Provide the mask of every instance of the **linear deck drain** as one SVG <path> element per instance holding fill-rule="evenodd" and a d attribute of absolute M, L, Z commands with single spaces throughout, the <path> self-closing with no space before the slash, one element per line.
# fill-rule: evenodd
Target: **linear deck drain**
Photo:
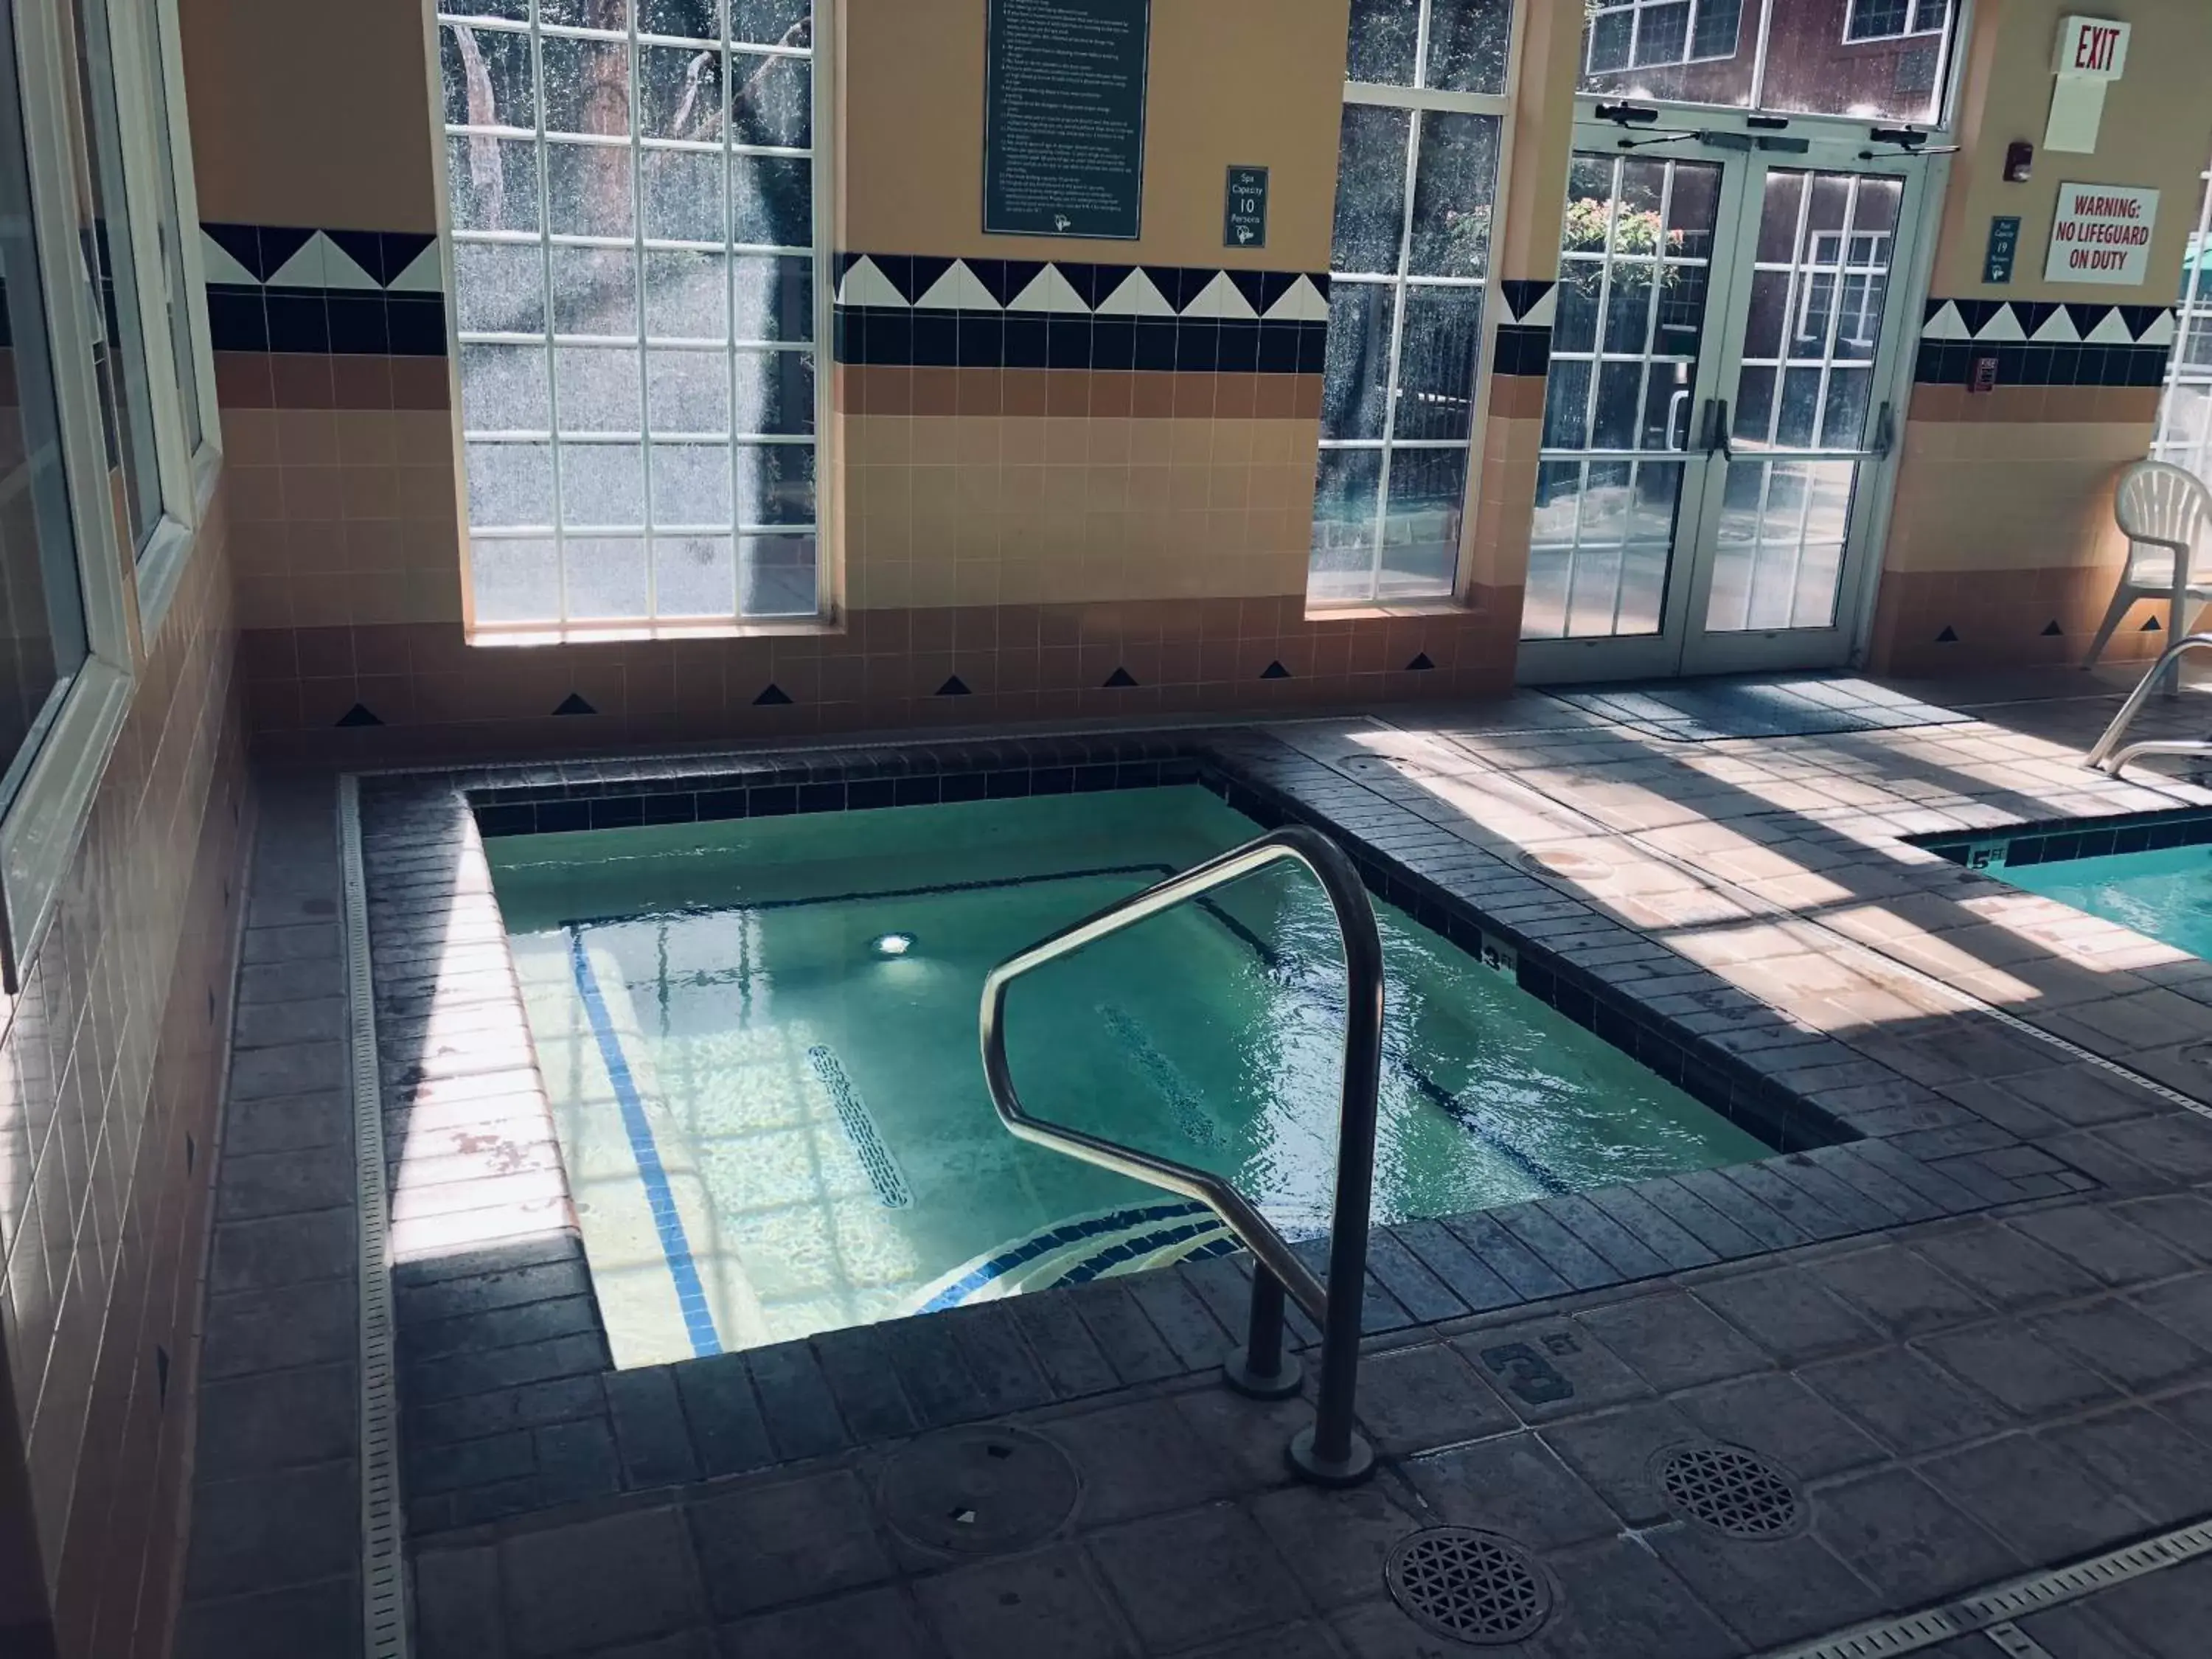
<path fill-rule="evenodd" d="M 1386 1583 L 1395 1601 L 1407 1615 L 1432 1632 L 1462 1642 L 1488 1645 L 1520 1642 L 1534 1635 L 1549 1616 L 1554 1601 L 1550 1584 L 1532 1557 L 1509 1538 L 1477 1529 L 1448 1527 L 1423 1529 L 1405 1538 L 1393 1549 L 1386 1565 Z"/>
<path fill-rule="evenodd" d="M 1074 1508 L 1082 1484 L 1074 1466 L 1060 1449 L 1040 1435 L 1000 1425 L 952 1430 L 915 1442 L 897 1453 L 886 1465 L 878 1488 L 878 1507 L 885 1522 L 908 1541 L 940 1552 L 969 1556 L 1021 1548 L 1042 1541 L 1062 1526 Z"/>
<path fill-rule="evenodd" d="M 1794 1484 L 1779 1468 L 1753 1453 L 1735 1446 L 1711 1443 L 1668 1449 L 1655 1458 L 1654 1476 L 1668 1505 L 1678 1516 L 1729 1537 L 1747 1540 L 1777 1539 L 1794 1534 L 1806 1523 L 1806 1507 Z"/>

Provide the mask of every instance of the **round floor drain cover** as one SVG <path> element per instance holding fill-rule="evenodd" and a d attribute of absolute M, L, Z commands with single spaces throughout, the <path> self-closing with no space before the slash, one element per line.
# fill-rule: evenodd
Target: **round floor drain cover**
<path fill-rule="evenodd" d="M 1408 1615 L 1431 1631 L 1457 1641 L 1480 1644 L 1503 1644 L 1525 1640 L 1537 1631 L 1552 1611 L 1553 1597 L 1549 1583 L 1530 1554 L 1508 1538 L 1482 1530 L 1449 1527 L 1424 1529 L 1404 1538 L 1394 1548 L 1386 1565 L 1386 1583 L 1394 1599 Z"/>
<path fill-rule="evenodd" d="M 1677 1516 L 1735 1539 L 1775 1539 L 1794 1534 L 1805 1522 L 1805 1505 L 1793 1482 L 1781 1469 L 1755 1454 L 1738 1447 L 1717 1443 L 1674 1448 L 1658 1455 L 1655 1476 L 1668 1504 Z"/>
<path fill-rule="evenodd" d="M 1077 1471 L 1065 1453 L 1039 1435 L 1011 1428 L 983 1426 L 951 1431 L 915 1442 L 896 1455 L 884 1468 L 878 1499 L 885 1522 L 903 1538 L 930 1549 L 963 1554 L 985 1554 L 1028 1547 L 1052 1534 L 1071 1515 L 1081 1488 Z"/>

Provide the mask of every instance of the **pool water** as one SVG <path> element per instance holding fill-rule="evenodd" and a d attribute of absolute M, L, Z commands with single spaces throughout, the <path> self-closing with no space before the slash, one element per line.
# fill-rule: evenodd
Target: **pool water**
<path fill-rule="evenodd" d="M 635 1365 L 743 1347 L 1233 1248 L 1210 1212 L 1137 1182 L 1012 1139 L 996 1121 L 981 1076 L 976 1024 L 982 979 L 994 963 L 1075 920 L 1258 833 L 1251 822 L 1197 786 L 492 840 L 493 871 L 616 1363 Z M 1031 1111 L 1224 1174 L 1291 1237 L 1325 1232 L 1330 1212 L 1344 995 L 1340 952 L 1328 902 L 1304 871 L 1284 865 L 1041 969 L 1009 994 L 1009 1055 Z M 1763 1157 L 1769 1148 L 1401 913 L 1378 902 L 1389 986 L 1374 1215 L 1379 1222 L 1456 1213 L 1555 1193 Z"/>
<path fill-rule="evenodd" d="M 2119 924 L 2203 958 L 2212 959 L 2212 845 L 2197 845 L 2145 852 L 2061 860 L 2006 868 L 2000 872 L 2006 882 Z"/>

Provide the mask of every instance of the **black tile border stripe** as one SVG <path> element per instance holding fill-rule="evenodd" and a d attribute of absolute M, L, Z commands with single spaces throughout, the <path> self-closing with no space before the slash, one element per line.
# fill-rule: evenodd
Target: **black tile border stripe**
<path fill-rule="evenodd" d="M 1549 325 L 1503 323 L 1497 328 L 1492 371 L 1498 374 L 1547 377 L 1553 331 Z"/>
<path fill-rule="evenodd" d="M 447 351 L 445 302 L 442 295 L 359 289 L 302 289 L 210 283 L 207 289 L 211 349 L 222 352 L 389 356 L 444 357 Z"/>
<path fill-rule="evenodd" d="M 1966 868 L 2019 867 L 2082 859 L 2212 844 L 2212 809 L 2192 808 L 2094 817 L 2041 820 L 1978 833 L 1948 831 L 1908 839 L 1908 842 Z"/>
<path fill-rule="evenodd" d="M 864 366 L 1055 369 L 1319 375 L 1326 367 L 1327 323 L 991 312 L 966 312 L 839 306 L 834 310 L 833 354 L 837 363 Z"/>
<path fill-rule="evenodd" d="M 2048 345 L 1923 339 L 1919 344 L 1914 380 L 1923 385 L 1966 385 L 1971 381 L 1976 360 L 1993 356 L 1996 359 L 1998 386 L 2159 387 L 2164 381 L 2170 351 L 2164 346 Z"/>
<path fill-rule="evenodd" d="M 1545 947 L 1534 935 L 1482 911 L 1380 851 L 1356 832 L 1302 805 L 1205 742 L 1093 738 L 1061 744 L 1024 742 L 1024 753 L 1007 754 L 1006 745 L 936 744 L 919 750 L 746 770 L 730 774 L 471 789 L 467 795 L 484 838 L 1071 793 L 1198 783 L 1266 828 L 1303 822 L 1331 836 L 1352 855 L 1370 890 L 1480 962 L 1510 947 L 1517 986 L 1781 1153 L 1856 1140 L 1857 1132 L 1715 1043 L 1639 1006 L 1617 988 Z"/>

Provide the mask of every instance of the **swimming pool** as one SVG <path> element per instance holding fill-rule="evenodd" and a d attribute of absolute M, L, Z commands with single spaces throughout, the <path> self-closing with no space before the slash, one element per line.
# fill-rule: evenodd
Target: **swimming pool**
<path fill-rule="evenodd" d="M 2098 856 L 2068 858 L 2004 867 L 2001 873 L 2008 883 L 2115 922 L 2201 957 L 2212 959 L 2212 845 L 2197 844 Z"/>
<path fill-rule="evenodd" d="M 1256 834 L 1253 822 L 1199 786 L 492 838 L 486 845 L 616 1363 L 657 1364 L 1231 1249 L 1212 1214 L 1144 1185 L 1014 1139 L 998 1123 L 981 1079 L 975 1022 L 988 968 L 1068 922 Z M 1328 1226 L 1344 988 L 1328 905 L 1304 873 L 1283 866 L 1102 942 L 1017 984 L 1008 1000 L 1009 1055 L 1026 1105 L 1040 1115 L 1115 1137 L 1228 1176 L 1294 1239 Z M 1767 1155 L 1771 1149 L 1389 905 L 1376 904 L 1390 984 L 1374 1218 L 1437 1216 Z"/>

